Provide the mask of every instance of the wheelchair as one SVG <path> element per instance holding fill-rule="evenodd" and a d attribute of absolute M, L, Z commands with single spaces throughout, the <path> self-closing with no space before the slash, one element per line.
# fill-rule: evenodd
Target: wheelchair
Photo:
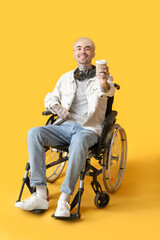
<path fill-rule="evenodd" d="M 80 212 L 81 198 L 84 190 L 84 179 L 86 175 L 92 177 L 91 185 L 95 193 L 94 203 L 97 208 L 103 208 L 107 206 L 110 200 L 109 193 L 112 193 L 118 189 L 123 179 L 126 166 L 127 154 L 127 139 L 125 131 L 120 125 L 116 123 L 117 111 L 112 110 L 113 100 L 114 102 L 114 96 L 112 97 L 108 97 L 107 108 L 105 119 L 102 124 L 103 124 L 103 128 L 102 133 L 97 143 L 89 149 L 88 154 L 86 158 L 86 162 L 83 169 L 80 174 L 80 179 L 79 188 L 71 204 L 71 212 L 77 205 L 77 209 L 76 213 L 71 213 L 69 218 L 60 217 L 56 217 L 61 219 L 80 219 L 81 215 Z M 46 179 L 48 183 L 52 183 L 57 180 L 62 172 L 69 157 L 68 150 L 68 146 L 60 146 L 52 147 L 45 147 L 46 173 Z M 21 188 L 18 199 L 17 201 L 21 201 L 21 197 L 23 192 L 24 187 L 26 184 L 31 194 L 35 192 L 35 188 L 30 186 L 30 167 L 29 162 L 27 162 Z M 54 124 L 57 116 L 48 111 L 44 111 L 41 115 L 51 115 L 47 121 L 46 125 L 50 124 Z M 103 191 L 101 186 L 97 179 L 100 174 L 102 174 L 103 183 L 106 191 Z M 96 166 L 91 165 L 91 159 L 93 158 L 95 162 L 97 159 L 99 168 L 94 167 Z M 34 210 L 35 213 L 41 213 L 45 210 Z M 119 84 L 114 84 L 116 89 L 119 90 L 120 88 Z M 51 216 L 55 218 L 54 214 Z"/>

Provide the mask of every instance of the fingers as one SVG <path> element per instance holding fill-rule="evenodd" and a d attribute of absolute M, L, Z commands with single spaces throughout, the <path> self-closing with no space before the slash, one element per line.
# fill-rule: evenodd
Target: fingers
<path fill-rule="evenodd" d="M 98 76 L 100 78 L 104 79 L 108 79 L 109 75 L 110 75 L 109 72 L 109 67 L 107 66 L 101 66 L 103 67 L 99 70 L 98 71 L 97 77 Z"/>
<path fill-rule="evenodd" d="M 69 113 L 67 109 L 63 108 L 62 109 L 62 110 L 59 114 L 60 117 L 63 118 L 67 118 L 67 117 L 71 118 L 71 114 Z"/>
<path fill-rule="evenodd" d="M 61 106 L 56 104 L 57 105 L 52 106 L 52 108 L 51 109 L 55 111 L 58 116 L 62 118 L 67 118 L 67 117 L 71 118 L 72 117 L 71 113 L 69 113 L 67 109 Z"/>
<path fill-rule="evenodd" d="M 110 73 L 109 75 L 109 67 L 107 66 L 102 66 L 102 67 L 99 71 L 98 69 L 98 74 L 97 75 L 100 83 L 102 87 L 106 88 L 107 86 L 107 81 L 109 77 Z"/>
<path fill-rule="evenodd" d="M 109 73 L 105 72 L 100 72 L 96 75 L 100 78 L 107 79 L 109 78 Z"/>
<path fill-rule="evenodd" d="M 60 111 L 59 115 L 61 118 L 66 118 L 67 117 L 67 113 L 66 109 L 63 108 L 61 112 Z"/>
<path fill-rule="evenodd" d="M 69 113 L 67 109 L 64 108 L 63 114 L 63 118 L 67 118 L 67 117 L 71 118 L 72 117 L 71 113 Z"/>

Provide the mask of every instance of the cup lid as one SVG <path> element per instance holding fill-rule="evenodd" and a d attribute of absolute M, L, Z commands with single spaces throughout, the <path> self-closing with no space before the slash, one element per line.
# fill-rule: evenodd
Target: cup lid
<path fill-rule="evenodd" d="M 107 64 L 107 62 L 104 58 L 103 60 L 97 60 L 96 63 L 99 64 Z"/>

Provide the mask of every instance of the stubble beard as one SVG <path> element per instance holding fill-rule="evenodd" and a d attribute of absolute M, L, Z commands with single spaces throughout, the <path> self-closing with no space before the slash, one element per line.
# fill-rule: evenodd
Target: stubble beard
<path fill-rule="evenodd" d="M 88 69 L 91 69 L 92 67 L 92 62 L 91 64 L 92 59 L 86 59 L 86 62 L 85 60 L 83 61 L 84 60 L 79 60 L 77 61 L 79 69 L 82 71 L 84 71 Z"/>

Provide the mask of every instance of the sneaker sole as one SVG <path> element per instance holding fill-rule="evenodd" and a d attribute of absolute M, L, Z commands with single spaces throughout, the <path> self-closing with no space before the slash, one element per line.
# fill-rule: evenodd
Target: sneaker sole
<path fill-rule="evenodd" d="M 44 212 L 48 209 L 35 209 L 30 211 L 33 212 L 37 214 L 45 213 Z"/>
<path fill-rule="evenodd" d="M 55 214 L 54 214 L 50 216 L 60 220 L 73 220 L 80 219 L 81 216 L 79 212 L 79 214 L 75 213 L 71 213 L 69 217 L 61 216 L 55 216 Z"/>

